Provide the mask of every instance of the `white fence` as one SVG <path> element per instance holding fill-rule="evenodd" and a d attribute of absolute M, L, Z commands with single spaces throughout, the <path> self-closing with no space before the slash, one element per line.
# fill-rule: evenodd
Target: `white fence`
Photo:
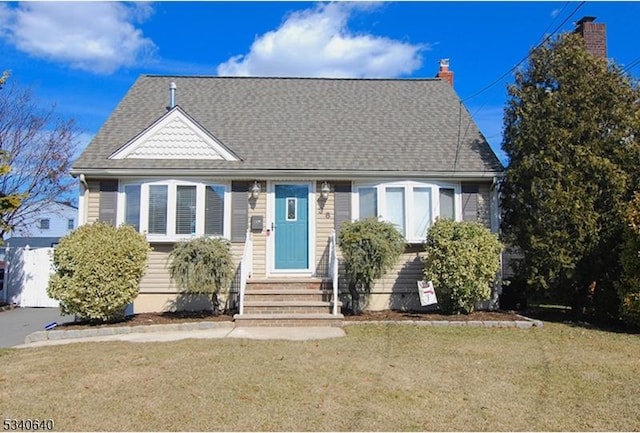
<path fill-rule="evenodd" d="M 5 260 L 5 275 L 4 290 L 6 302 L 22 307 L 59 307 L 59 302 L 48 297 L 46 291 L 50 275 L 54 272 L 53 265 L 53 248 L 42 248 L 32 249 L 26 247 L 8 248 Z"/>

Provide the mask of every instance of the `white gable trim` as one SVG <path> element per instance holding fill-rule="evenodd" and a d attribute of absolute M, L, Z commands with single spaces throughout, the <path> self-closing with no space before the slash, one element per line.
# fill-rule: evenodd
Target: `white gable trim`
<path fill-rule="evenodd" d="M 185 113 L 180 107 L 176 106 L 147 129 L 109 156 L 109 159 L 186 159 L 239 161 L 239 158 L 228 149 L 223 144 Z"/>

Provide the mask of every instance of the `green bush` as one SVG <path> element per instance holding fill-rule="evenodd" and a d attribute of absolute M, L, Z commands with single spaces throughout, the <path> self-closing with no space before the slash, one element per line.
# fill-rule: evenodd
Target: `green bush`
<path fill-rule="evenodd" d="M 214 314 L 220 310 L 219 293 L 227 291 L 234 275 L 234 267 L 229 242 L 225 240 L 216 238 L 201 237 L 177 243 L 169 256 L 170 260 L 169 270 L 171 277 L 176 283 L 180 289 L 188 293 L 205 294 L 210 294 Z"/>
<path fill-rule="evenodd" d="M 503 247 L 496 236 L 480 223 L 472 222 L 456 222 L 446 219 L 438 219 L 428 230 L 426 242 L 426 260 L 424 272 L 426 279 L 432 281 L 438 298 L 439 306 L 446 314 L 471 313 L 478 301 L 490 299 L 491 285 L 495 280 L 500 267 L 500 257 Z"/>
<path fill-rule="evenodd" d="M 55 274 L 51 276 L 47 291 L 49 296 L 60 301 L 62 314 L 73 314 L 83 319 L 99 321 L 111 321 L 124 318 L 124 308 L 135 299 L 139 292 L 139 282 L 146 268 L 147 255 L 150 248 L 145 236 L 137 232 L 130 226 L 121 226 L 117 228 L 107 223 L 98 222 L 81 226 L 61 239 L 54 251 L 54 261 Z"/>
<path fill-rule="evenodd" d="M 626 212 L 625 221 L 629 224 L 624 233 L 624 240 L 620 256 L 620 260 L 622 269 L 622 277 L 616 286 L 617 292 L 620 302 L 620 315 L 624 322 L 630 325 L 640 327 L 640 193 L 635 193 L 634 197 L 628 205 Z"/>
<path fill-rule="evenodd" d="M 369 218 L 358 221 L 343 223 L 338 236 L 338 244 L 342 253 L 346 273 L 349 280 L 349 289 L 353 314 L 361 314 L 360 295 L 368 296 L 374 280 L 381 277 L 393 267 L 404 250 L 405 244 L 404 238 L 391 223 L 380 221 L 375 218 Z"/>

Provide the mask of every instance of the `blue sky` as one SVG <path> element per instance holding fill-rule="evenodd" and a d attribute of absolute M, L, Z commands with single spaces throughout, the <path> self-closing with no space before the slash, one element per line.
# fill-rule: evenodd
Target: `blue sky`
<path fill-rule="evenodd" d="M 366 77 L 433 77 L 437 72 L 439 59 L 448 58 L 454 74 L 454 87 L 496 152 L 500 155 L 502 115 L 506 97 L 506 86 L 514 80 L 512 72 L 502 77 L 551 31 L 573 31 L 575 21 L 584 16 L 593 16 L 607 25 L 608 57 L 621 65 L 630 66 L 630 74 L 640 76 L 640 24 L 640 2 L 478 2 L 349 2 L 327 3 L 301 2 L 7 2 L 0 5 L 0 70 L 11 70 L 11 79 L 22 85 L 33 86 L 43 104 L 55 103 L 59 114 L 67 118 L 75 118 L 82 133 L 80 147 L 86 145 L 140 74 Z"/>

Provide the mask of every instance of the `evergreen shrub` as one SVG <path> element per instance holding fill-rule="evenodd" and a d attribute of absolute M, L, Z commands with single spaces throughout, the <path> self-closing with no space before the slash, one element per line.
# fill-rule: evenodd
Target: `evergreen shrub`
<path fill-rule="evenodd" d="M 438 219 L 428 230 L 425 246 L 426 252 L 426 259 L 424 273 L 426 279 L 432 281 L 436 292 L 440 309 L 447 314 L 471 313 L 474 309 L 477 302 L 489 299 L 492 285 L 500 268 L 500 257 L 503 247 L 497 237 L 481 224 L 476 222 L 456 222 L 446 219 Z"/>
<path fill-rule="evenodd" d="M 81 226 L 62 238 L 54 251 L 53 258 L 55 274 L 51 276 L 46 293 L 52 298 L 59 300 L 62 314 L 73 314 L 82 319 L 97 321 L 113 321 L 123 319 L 125 307 L 135 299 L 139 292 L 139 282 L 146 268 L 147 258 L 150 248 L 145 236 L 137 232 L 133 227 L 125 225 L 116 227 L 103 221 Z"/>

